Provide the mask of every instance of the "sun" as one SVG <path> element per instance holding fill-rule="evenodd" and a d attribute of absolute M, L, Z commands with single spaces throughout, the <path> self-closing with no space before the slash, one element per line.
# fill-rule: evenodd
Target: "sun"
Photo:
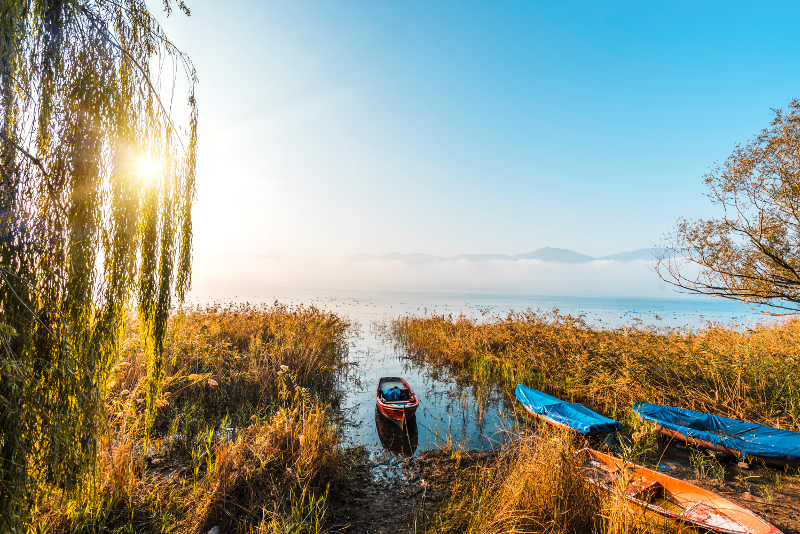
<path fill-rule="evenodd" d="M 139 158 L 138 165 L 138 175 L 141 181 L 149 181 L 155 178 L 158 170 L 158 165 L 148 154 Z"/>

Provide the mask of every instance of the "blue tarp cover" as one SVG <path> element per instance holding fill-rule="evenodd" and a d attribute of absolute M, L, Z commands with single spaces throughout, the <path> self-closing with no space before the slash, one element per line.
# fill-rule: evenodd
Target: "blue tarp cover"
<path fill-rule="evenodd" d="M 617 421 L 602 416 L 578 403 L 568 403 L 537 390 L 518 384 L 515 394 L 518 399 L 528 410 L 541 417 L 569 427 L 583 434 L 605 433 L 612 432 L 621 428 L 621 424 Z"/>
<path fill-rule="evenodd" d="M 401 390 L 396 387 L 386 389 L 381 389 L 382 394 L 383 392 L 384 398 L 388 401 L 395 401 L 400 400 L 401 394 Z"/>
<path fill-rule="evenodd" d="M 632 409 L 643 418 L 690 437 L 702 440 L 753 456 L 796 463 L 800 461 L 800 433 L 727 418 L 690 410 L 641 402 L 637 402 Z"/>

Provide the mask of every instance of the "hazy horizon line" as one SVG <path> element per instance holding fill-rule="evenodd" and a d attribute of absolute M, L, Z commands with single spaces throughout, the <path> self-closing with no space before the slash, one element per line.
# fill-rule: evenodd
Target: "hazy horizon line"
<path fill-rule="evenodd" d="M 204 257 L 240 257 L 270 259 L 311 259 L 315 258 L 340 259 L 359 262 L 375 260 L 391 260 L 411 262 L 415 263 L 433 261 L 482 261 L 497 260 L 504 261 L 535 260 L 566 263 L 586 263 L 594 261 L 619 261 L 623 262 L 638 261 L 656 261 L 661 250 L 656 247 L 638 249 L 621 252 L 599 257 L 590 256 L 573 250 L 553 247 L 542 247 L 535 250 L 520 254 L 486 253 L 467 253 L 448 256 L 416 252 L 408 253 L 392 252 L 380 254 L 370 253 L 343 254 L 329 253 L 294 255 L 278 253 L 243 252 L 198 254 Z"/>

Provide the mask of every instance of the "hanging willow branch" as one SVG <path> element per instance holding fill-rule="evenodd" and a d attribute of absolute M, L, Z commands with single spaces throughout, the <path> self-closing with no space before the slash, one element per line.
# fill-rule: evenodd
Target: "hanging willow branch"
<path fill-rule="evenodd" d="M 18 530 L 44 487 L 73 490 L 97 463 L 96 436 L 104 414 L 102 401 L 123 318 L 135 302 L 148 339 L 148 413 L 152 415 L 164 379 L 163 341 L 173 296 L 182 299 L 191 284 L 191 209 L 195 193 L 197 107 L 193 94 L 197 78 L 190 60 L 171 43 L 141 0 L 0 0 L 0 297 L 0 532 Z M 172 116 L 161 100 L 185 89 L 188 102 L 180 121 Z M 174 65 L 169 76 L 162 76 L 161 67 L 166 61 Z M 176 83 L 173 73 L 179 67 L 186 76 Z M 189 15 L 188 8 L 180 1 L 177 8 Z M 172 12 L 170 0 L 164 2 L 165 11 Z"/>

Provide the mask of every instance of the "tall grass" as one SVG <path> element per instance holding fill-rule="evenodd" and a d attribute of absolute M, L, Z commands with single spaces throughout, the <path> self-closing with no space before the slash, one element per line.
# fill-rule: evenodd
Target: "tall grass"
<path fill-rule="evenodd" d="M 171 318 L 166 340 L 166 374 L 164 391 L 153 427 L 145 426 L 145 383 L 147 356 L 137 320 L 130 318 L 121 334 L 119 357 L 106 390 L 107 421 L 101 437 L 101 453 L 94 472 L 86 474 L 81 495 L 69 496 L 54 490 L 38 512 L 30 529 L 42 532 L 154 532 L 201 533 L 218 524 L 224 531 L 261 532 L 296 532 L 317 530 L 324 516 L 327 487 L 339 479 L 346 460 L 340 444 L 341 434 L 332 417 L 330 403 L 336 400 L 337 371 L 345 365 L 350 324 L 333 314 L 310 307 L 289 307 L 277 304 L 270 306 L 233 305 L 183 309 Z"/>
<path fill-rule="evenodd" d="M 697 330 L 646 327 L 641 325 L 612 328 L 588 326 L 582 319 L 553 313 L 528 311 L 489 318 L 482 322 L 461 316 L 410 316 L 398 319 L 391 324 L 392 335 L 413 359 L 448 368 L 457 375 L 467 374 L 480 381 L 496 381 L 511 388 L 518 382 L 578 402 L 614 417 L 622 416 L 636 400 L 688 408 L 800 431 L 800 320 L 792 319 L 775 325 L 738 328 L 710 324 Z"/>
<path fill-rule="evenodd" d="M 572 433 L 549 427 L 540 427 L 534 432 L 530 431 L 515 435 L 505 443 L 497 458 L 491 463 L 463 469 L 456 475 L 449 497 L 432 510 L 431 518 L 419 513 L 416 523 L 416 532 L 481 534 L 520 533 L 563 534 L 576 533 L 618 534 L 640 532 L 660 532 L 672 527 L 661 518 L 630 505 L 624 495 L 628 480 L 620 476 L 611 491 L 606 491 L 592 484 L 587 478 L 581 459 L 575 452 L 584 444 Z"/>

